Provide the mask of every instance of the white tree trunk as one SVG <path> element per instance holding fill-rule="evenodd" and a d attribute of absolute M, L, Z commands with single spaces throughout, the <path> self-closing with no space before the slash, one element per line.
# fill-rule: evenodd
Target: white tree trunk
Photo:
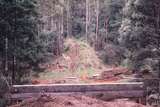
<path fill-rule="evenodd" d="M 89 0 L 86 0 L 86 39 L 88 42 L 88 30 L 89 18 Z"/>
<path fill-rule="evenodd" d="M 157 9 L 158 7 L 157 12 L 157 29 L 159 30 L 160 17 L 160 8 L 158 6 Z"/>
<path fill-rule="evenodd" d="M 8 39 L 6 35 L 5 42 L 5 73 L 9 72 L 8 71 Z"/>
<path fill-rule="evenodd" d="M 97 0 L 97 1 L 96 5 L 97 3 L 96 8 L 96 39 L 95 37 L 96 41 L 95 45 L 96 43 L 95 48 L 96 50 L 98 47 L 98 35 L 99 25 L 98 27 L 99 23 L 99 0 Z"/>
<path fill-rule="evenodd" d="M 71 26 L 72 28 L 71 23 L 71 15 L 70 10 L 71 0 L 67 0 L 67 37 L 72 36 L 72 31 Z"/>

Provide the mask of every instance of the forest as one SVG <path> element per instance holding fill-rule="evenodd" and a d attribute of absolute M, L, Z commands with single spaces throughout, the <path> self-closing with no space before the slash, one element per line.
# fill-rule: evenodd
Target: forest
<path fill-rule="evenodd" d="M 140 79 L 152 81 L 152 79 L 156 79 L 156 83 L 159 82 L 156 91 L 150 93 L 154 100 L 150 102 L 150 95 L 148 98 L 148 107 L 155 105 L 152 107 L 159 107 L 159 104 L 152 103 L 160 100 L 160 23 L 160 0 L 0 0 L 0 107 L 5 107 L 7 101 L 3 101 L 5 93 L 8 93 L 13 85 L 23 85 L 60 84 L 84 84 L 124 82 L 139 82 Z M 79 104 L 75 105 L 70 104 L 68 105 L 59 105 L 41 106 L 45 107 L 92 107 L 87 105 L 80 106 Z M 100 105 L 94 107 L 112 107 L 98 100 Z M 19 104 L 19 105 L 8 107 L 26 107 L 31 106 L 28 104 L 23 106 Z M 114 107 L 137 107 L 129 105 L 113 106 Z M 96 101 L 87 98 L 81 98 L 84 100 L 91 100 L 90 104 Z M 32 107 L 42 107 L 37 105 L 39 98 Z M 60 100 L 66 98 L 60 97 L 56 98 Z M 72 100 L 73 99 L 67 96 L 68 99 Z M 43 103 L 43 101 L 39 101 L 39 103 Z M 138 107 L 144 107 L 142 105 Z"/>

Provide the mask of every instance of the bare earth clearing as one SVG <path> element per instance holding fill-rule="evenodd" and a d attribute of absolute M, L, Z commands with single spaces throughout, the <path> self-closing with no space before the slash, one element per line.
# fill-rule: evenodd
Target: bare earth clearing
<path fill-rule="evenodd" d="M 40 97 L 35 99 L 30 99 L 26 100 L 19 104 L 12 106 L 9 107 L 150 107 L 148 106 L 144 106 L 140 104 L 135 103 L 135 102 L 124 100 L 117 100 L 109 102 L 102 101 L 100 100 L 94 99 L 84 96 L 54 96 L 56 97 L 42 96 L 44 97 Z"/>

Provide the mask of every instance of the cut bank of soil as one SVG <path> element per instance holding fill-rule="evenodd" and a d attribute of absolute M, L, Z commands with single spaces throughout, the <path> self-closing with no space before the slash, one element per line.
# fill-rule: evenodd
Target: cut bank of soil
<path fill-rule="evenodd" d="M 53 97 L 47 96 L 41 96 L 41 97 L 33 99 L 24 100 L 24 101 L 16 105 L 10 106 L 11 107 L 147 107 L 149 106 L 144 106 L 140 104 L 135 103 L 135 102 L 123 100 L 117 100 L 109 102 L 107 102 L 99 100 L 84 96 L 57 96 Z"/>

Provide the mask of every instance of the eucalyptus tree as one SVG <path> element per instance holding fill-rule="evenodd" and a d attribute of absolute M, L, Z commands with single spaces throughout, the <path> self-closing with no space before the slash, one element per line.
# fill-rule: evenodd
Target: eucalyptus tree
<path fill-rule="evenodd" d="M 159 44 L 159 27 L 157 30 L 157 26 L 159 26 L 159 17 L 157 5 L 158 5 L 157 0 L 149 1 L 151 0 L 126 0 L 125 6 L 123 10 L 123 18 L 121 28 L 119 29 L 120 37 L 120 43 L 127 48 L 130 52 L 131 53 L 129 57 L 132 63 L 132 68 L 136 71 L 140 71 L 146 69 L 150 71 L 155 71 L 155 69 L 151 66 L 145 63 L 149 61 L 151 63 L 155 63 L 156 62 L 152 59 L 157 56 L 159 52 L 158 52 L 157 48 L 157 44 Z"/>

